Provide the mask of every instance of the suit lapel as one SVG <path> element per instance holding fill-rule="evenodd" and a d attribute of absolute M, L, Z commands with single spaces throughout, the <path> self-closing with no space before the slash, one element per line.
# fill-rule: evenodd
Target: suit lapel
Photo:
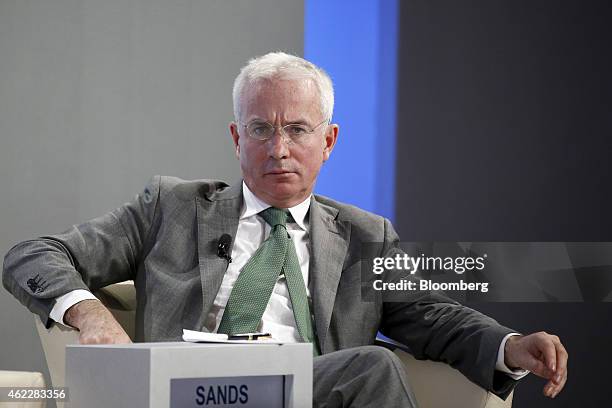
<path fill-rule="evenodd" d="M 218 239 L 224 234 L 229 234 L 232 238 L 232 247 L 236 234 L 243 200 L 242 193 L 242 180 L 226 189 L 209 197 L 196 197 L 196 204 L 198 231 L 198 257 L 203 297 L 203 318 L 207 315 L 218 292 L 228 265 L 227 261 L 217 255 L 217 247 Z M 207 330 L 203 326 L 201 330 Z"/>
<path fill-rule="evenodd" d="M 318 339 L 321 350 L 325 354 L 325 342 L 329 329 L 337 289 L 348 247 L 350 232 L 350 223 L 336 220 L 339 210 L 318 202 L 313 196 L 310 208 L 310 244 L 311 248 L 309 272 L 311 293 L 313 304 L 315 324 Z"/>

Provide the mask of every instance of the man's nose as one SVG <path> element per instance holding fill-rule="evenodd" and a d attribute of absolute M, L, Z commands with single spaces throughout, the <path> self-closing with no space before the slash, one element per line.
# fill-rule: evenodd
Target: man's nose
<path fill-rule="evenodd" d="M 270 157 L 278 160 L 289 157 L 290 154 L 289 145 L 291 141 L 284 133 L 281 127 L 276 127 L 273 136 L 267 141 L 268 145 L 269 153 Z"/>

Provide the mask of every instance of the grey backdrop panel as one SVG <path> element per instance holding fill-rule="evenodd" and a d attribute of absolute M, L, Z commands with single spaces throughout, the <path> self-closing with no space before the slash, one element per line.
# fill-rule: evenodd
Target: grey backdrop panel
<path fill-rule="evenodd" d="M 0 192 L 0 251 L 3 255 L 17 241 L 45 234 L 59 232 L 70 226 L 101 214 L 132 198 L 153 174 L 173 175 L 185 178 L 219 178 L 231 181 L 239 178 L 239 168 L 234 156 L 227 125 L 232 118 L 231 89 L 234 77 L 247 59 L 274 50 L 303 54 L 303 0 L 166 1 L 153 0 L 73 0 L 37 1 L 0 0 Z M 0 368 L 46 371 L 43 356 L 30 314 L 3 289 L 0 293 Z"/>

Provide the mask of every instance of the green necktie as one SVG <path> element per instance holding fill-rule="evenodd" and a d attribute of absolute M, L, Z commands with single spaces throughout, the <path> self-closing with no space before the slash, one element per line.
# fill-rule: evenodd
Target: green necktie
<path fill-rule="evenodd" d="M 235 283 L 229 298 L 218 331 L 220 333 L 226 333 L 231 335 L 256 331 L 266 308 L 275 285 L 280 274 L 284 273 L 286 279 L 296 324 L 301 337 L 306 342 L 312 342 L 315 355 L 319 355 L 314 336 L 312 323 L 306 290 L 296 251 L 292 240 L 288 234 L 286 228 L 287 218 L 291 216 L 284 210 L 271 207 L 259 213 L 271 227 L 269 236 L 256 251 L 241 271 Z"/>

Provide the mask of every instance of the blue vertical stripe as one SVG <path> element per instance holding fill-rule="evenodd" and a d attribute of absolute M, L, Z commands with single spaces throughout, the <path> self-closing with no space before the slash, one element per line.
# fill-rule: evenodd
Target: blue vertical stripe
<path fill-rule="evenodd" d="M 316 186 L 316 192 L 349 203 L 390 218 L 394 219 L 395 185 L 395 112 L 397 21 L 397 0 L 360 0 L 354 1 L 305 0 L 305 58 L 324 68 L 330 75 L 334 83 L 336 101 L 333 121 L 340 126 L 339 140 L 330 160 L 324 164 Z"/>

